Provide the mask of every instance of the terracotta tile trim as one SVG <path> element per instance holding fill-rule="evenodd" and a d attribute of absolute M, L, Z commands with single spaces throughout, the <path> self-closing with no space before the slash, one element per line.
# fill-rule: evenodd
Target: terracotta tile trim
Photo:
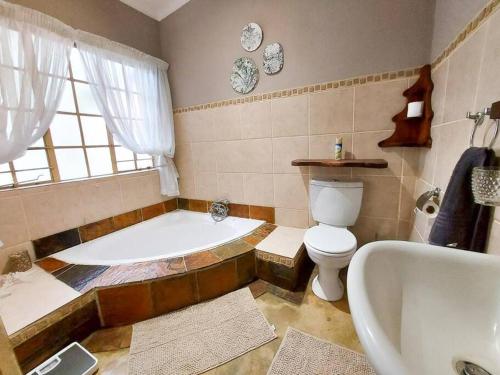
<path fill-rule="evenodd" d="M 214 102 L 192 106 L 176 108 L 172 111 L 176 114 L 202 110 L 246 103 L 257 102 L 279 98 L 288 97 L 310 93 L 320 92 L 335 89 L 362 85 L 370 83 L 379 82 L 411 77 L 418 75 L 421 67 L 415 67 L 402 70 L 379 73 L 372 74 L 354 77 L 341 80 L 313 84 L 301 87 L 294 88 L 259 94 Z"/>
<path fill-rule="evenodd" d="M 303 244 L 297 252 L 294 258 L 291 258 L 280 255 L 274 254 L 264 251 L 260 250 L 256 250 L 256 258 L 266 261 L 284 265 L 284 266 L 293 268 L 296 264 L 298 259 L 302 256 L 302 252 L 305 251 L 305 245 Z"/>

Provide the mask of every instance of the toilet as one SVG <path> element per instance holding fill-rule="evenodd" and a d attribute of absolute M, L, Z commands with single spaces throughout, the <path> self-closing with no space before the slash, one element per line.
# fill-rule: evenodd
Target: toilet
<path fill-rule="evenodd" d="M 363 183 L 352 181 L 340 181 L 332 179 L 325 179 L 315 178 L 310 181 L 310 207 L 313 219 L 320 224 L 308 229 L 304 236 L 304 241 L 308 254 L 312 261 L 318 265 L 319 273 L 313 280 L 312 289 L 315 295 L 322 299 L 329 301 L 335 301 L 343 298 L 344 286 L 339 277 L 339 271 L 348 265 L 357 248 L 357 241 L 355 237 L 347 228 L 355 223 L 360 211 L 363 191 Z"/>

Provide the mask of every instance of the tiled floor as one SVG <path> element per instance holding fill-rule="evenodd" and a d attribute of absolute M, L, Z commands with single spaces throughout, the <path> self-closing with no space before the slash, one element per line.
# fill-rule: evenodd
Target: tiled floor
<path fill-rule="evenodd" d="M 261 295 L 256 299 L 258 305 L 270 323 L 276 326 L 278 338 L 271 342 L 207 373 L 213 375 L 229 374 L 233 375 L 246 374 L 258 375 L 266 373 L 289 325 L 315 336 L 357 351 L 362 350 L 353 326 L 346 298 L 334 303 L 330 303 L 320 300 L 313 294 L 309 282 L 303 302 L 299 305 L 289 302 L 268 292 Z M 100 369 L 99 374 L 112 375 L 127 374 L 127 364 L 128 348 L 124 348 L 130 339 L 130 328 L 123 328 L 119 331 L 113 330 L 99 331 L 86 341 L 86 345 L 98 358 L 100 362 Z"/>

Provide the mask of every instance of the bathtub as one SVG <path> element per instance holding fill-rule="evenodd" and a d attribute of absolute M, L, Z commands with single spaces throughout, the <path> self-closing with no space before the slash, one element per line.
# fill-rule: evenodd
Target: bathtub
<path fill-rule="evenodd" d="M 176 257 L 216 247 L 244 236 L 259 227 L 265 221 L 234 217 L 230 216 L 220 222 L 214 222 L 209 214 L 182 210 L 177 210 L 112 233 L 91 241 L 61 251 L 52 255 L 52 257 L 68 263 L 87 265 L 113 265 L 143 262 Z"/>

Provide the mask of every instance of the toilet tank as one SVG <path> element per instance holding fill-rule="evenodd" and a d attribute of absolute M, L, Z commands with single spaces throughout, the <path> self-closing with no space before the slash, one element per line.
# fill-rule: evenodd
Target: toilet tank
<path fill-rule="evenodd" d="M 339 226 L 344 227 L 354 225 L 359 214 L 362 200 L 363 187 L 363 183 L 359 181 L 340 181 L 332 179 L 325 179 L 315 178 L 310 181 L 310 207 L 312 216 L 317 222 L 334 226 Z"/>

